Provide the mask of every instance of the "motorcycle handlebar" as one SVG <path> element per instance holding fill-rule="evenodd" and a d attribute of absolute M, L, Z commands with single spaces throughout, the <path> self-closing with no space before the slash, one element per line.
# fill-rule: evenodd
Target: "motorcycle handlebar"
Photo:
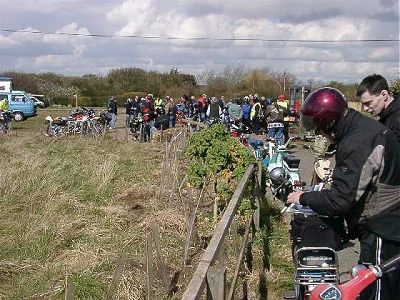
<path fill-rule="evenodd" d="M 398 254 L 398 255 L 387 261 L 386 261 L 377 267 L 382 270 L 382 274 L 383 273 L 389 272 L 392 268 L 396 267 L 400 267 L 400 254 Z M 397 265 L 399 266 L 396 266 Z"/>

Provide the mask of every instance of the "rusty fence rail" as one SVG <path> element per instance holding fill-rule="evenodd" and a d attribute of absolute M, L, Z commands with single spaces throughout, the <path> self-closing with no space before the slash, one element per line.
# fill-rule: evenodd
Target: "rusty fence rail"
<path fill-rule="evenodd" d="M 213 235 L 207 247 L 198 264 L 197 268 L 186 289 L 182 297 L 183 300 L 199 299 L 204 295 L 206 289 L 207 299 L 234 299 L 236 286 L 241 268 L 242 268 L 246 253 L 253 240 L 249 238 L 251 233 L 258 229 L 260 220 L 261 169 L 259 165 L 255 164 L 249 166 L 234 193 L 225 211 L 216 227 Z M 235 266 L 229 290 L 227 294 L 226 279 L 226 268 L 221 262 L 216 263 L 224 247 L 224 243 L 231 227 L 236 226 L 234 219 L 239 206 L 249 184 L 253 184 L 253 195 L 251 195 L 251 199 L 256 209 L 251 217 L 247 220 L 245 233 L 243 237 L 243 241 L 236 259 Z M 243 289 L 244 293 L 247 288 L 247 284 Z M 247 298 L 244 294 L 242 298 Z"/>

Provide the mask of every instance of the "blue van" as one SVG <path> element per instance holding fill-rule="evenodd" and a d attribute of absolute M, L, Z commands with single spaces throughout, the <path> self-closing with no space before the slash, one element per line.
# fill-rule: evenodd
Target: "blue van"
<path fill-rule="evenodd" d="M 30 117 L 37 115 L 37 108 L 33 100 L 23 91 L 18 91 L 4 92 L 0 91 L 0 100 L 8 99 L 9 106 L 9 110 L 13 116 L 14 120 L 18 122 Z"/>

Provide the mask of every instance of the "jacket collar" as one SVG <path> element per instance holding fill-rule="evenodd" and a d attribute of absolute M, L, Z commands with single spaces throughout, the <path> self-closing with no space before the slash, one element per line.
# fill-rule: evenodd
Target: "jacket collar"
<path fill-rule="evenodd" d="M 350 129 L 354 119 L 360 116 L 361 114 L 355 110 L 349 107 L 344 117 L 340 119 L 337 125 L 336 134 L 336 140 L 339 141 L 343 138 Z"/>
<path fill-rule="evenodd" d="M 395 96 L 393 100 L 389 105 L 380 115 L 379 121 L 385 123 L 383 122 L 391 116 L 391 115 L 400 110 L 400 96 Z"/>

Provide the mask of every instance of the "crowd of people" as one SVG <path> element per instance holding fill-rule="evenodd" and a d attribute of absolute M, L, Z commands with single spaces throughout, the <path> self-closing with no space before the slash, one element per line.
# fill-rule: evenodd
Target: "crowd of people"
<path fill-rule="evenodd" d="M 261 97 L 257 94 L 234 98 L 226 101 L 224 96 L 216 97 L 208 97 L 205 93 L 199 97 L 183 95 L 177 101 L 168 95 L 162 98 L 155 98 L 151 93 L 145 97 L 141 98 L 137 96 L 133 98 L 128 98 L 125 103 L 125 125 L 128 129 L 134 118 L 141 118 L 152 127 L 158 130 L 176 127 L 177 122 L 182 118 L 203 122 L 210 124 L 219 123 L 231 123 L 242 124 L 255 134 L 261 134 L 264 130 L 269 138 L 277 139 L 278 144 L 282 144 L 288 139 L 289 133 L 289 123 L 295 123 L 299 121 L 300 105 L 300 100 L 296 100 L 291 107 L 285 95 L 278 95 L 276 99 Z M 114 129 L 116 125 L 117 109 L 117 104 L 115 96 L 112 96 L 107 103 L 107 107 L 111 120 L 109 127 Z"/>

